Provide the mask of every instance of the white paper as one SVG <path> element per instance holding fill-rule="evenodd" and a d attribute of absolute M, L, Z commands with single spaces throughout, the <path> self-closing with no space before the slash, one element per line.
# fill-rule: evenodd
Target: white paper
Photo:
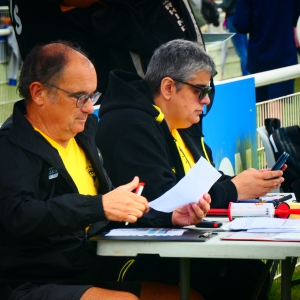
<path fill-rule="evenodd" d="M 232 233 L 227 236 L 223 237 L 221 237 L 221 240 L 244 240 L 263 241 L 281 241 L 296 242 L 300 241 L 300 233 L 277 233 L 279 234 L 273 233 L 252 233 L 241 231 L 243 232 L 236 232 Z"/>
<path fill-rule="evenodd" d="M 291 240 L 292 241 L 300 241 L 300 233 L 282 233 L 275 235 L 273 238 L 277 240 L 282 240 L 287 241 Z"/>
<path fill-rule="evenodd" d="M 111 231 L 104 236 L 181 236 L 188 229 L 184 229 L 164 228 L 132 228 L 128 229 L 117 229 L 109 230 Z"/>
<path fill-rule="evenodd" d="M 237 218 L 232 221 L 227 225 L 230 230 L 247 230 L 253 232 L 295 232 L 300 231 L 300 220 L 296 219 L 283 219 L 279 218 L 257 217 L 249 218 L 247 217 L 240 217 L 242 218 Z"/>
<path fill-rule="evenodd" d="M 208 192 L 211 187 L 215 182 L 221 175 L 215 168 L 202 157 L 201 157 L 195 165 L 191 169 L 174 187 L 158 198 L 154 200 L 149 203 L 152 208 L 158 211 L 167 212 L 171 212 L 182 206 L 193 202 L 197 202 L 203 195 L 203 194 Z"/>
<path fill-rule="evenodd" d="M 263 233 L 261 232 L 266 233 L 300 233 L 300 229 L 287 229 L 273 228 L 269 229 L 263 228 L 265 229 L 248 229 L 247 232 L 256 233 Z"/>

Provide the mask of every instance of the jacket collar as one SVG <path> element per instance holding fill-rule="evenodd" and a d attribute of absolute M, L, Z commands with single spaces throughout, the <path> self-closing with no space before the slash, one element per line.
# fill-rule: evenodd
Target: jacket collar
<path fill-rule="evenodd" d="M 61 173 L 64 177 L 70 177 L 62 161 L 55 148 L 53 148 L 45 138 L 35 130 L 28 120 L 24 117 L 26 114 L 26 109 L 25 100 L 21 100 L 15 103 L 13 113 L 13 121 L 10 128 L 6 128 L 3 134 L 5 134 L 11 143 L 16 145 L 21 148 L 33 153 L 41 157 L 51 165 L 55 166 Z M 99 160 L 102 160 L 101 154 L 97 149 L 94 138 L 96 130 L 97 118 L 96 116 L 92 114 L 88 116 L 84 131 L 77 134 L 75 138 L 81 148 L 84 149 L 85 153 L 91 161 L 98 178 L 99 182 L 101 182 L 100 187 L 100 191 L 104 193 L 108 192 L 111 188 L 110 182 L 104 170 L 100 166 Z"/>

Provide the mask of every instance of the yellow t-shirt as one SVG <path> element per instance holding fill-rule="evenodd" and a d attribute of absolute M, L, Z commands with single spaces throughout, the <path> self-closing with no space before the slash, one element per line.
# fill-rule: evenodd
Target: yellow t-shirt
<path fill-rule="evenodd" d="M 171 133 L 174 138 L 177 148 L 179 152 L 184 170 L 185 174 L 187 174 L 191 168 L 195 165 L 195 162 L 193 157 L 191 153 L 186 147 L 186 146 L 179 133 L 176 129 L 175 129 L 171 131 Z"/>
<path fill-rule="evenodd" d="M 75 138 L 71 138 L 66 148 L 63 147 L 38 129 L 34 127 L 35 130 L 42 134 L 53 147 L 58 151 L 61 158 L 68 172 L 72 178 L 76 185 L 80 194 L 85 195 L 97 195 L 98 191 L 99 183 L 95 173 L 90 162 L 86 156 L 84 152 L 78 145 Z"/>

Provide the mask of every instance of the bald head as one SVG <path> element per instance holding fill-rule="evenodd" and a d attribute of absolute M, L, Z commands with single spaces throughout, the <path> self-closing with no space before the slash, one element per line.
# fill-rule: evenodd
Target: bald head
<path fill-rule="evenodd" d="M 86 54 L 79 48 L 70 43 L 63 41 L 59 41 L 43 46 L 39 45 L 33 48 L 24 60 L 20 75 L 18 88 L 20 96 L 27 100 L 31 100 L 30 87 L 31 83 L 36 81 L 43 84 L 49 82 L 55 83 L 59 80 L 70 61 L 74 60 L 74 58 L 81 60 L 81 63 L 85 62 L 92 65 Z"/>
<path fill-rule="evenodd" d="M 36 128 L 63 147 L 67 146 L 70 139 L 76 136 L 76 134 L 83 131 L 89 114 L 93 112 L 94 109 L 92 101 L 96 92 L 97 82 L 97 78 L 95 68 L 89 59 L 78 49 L 70 45 L 63 42 L 57 42 L 43 46 L 39 46 L 35 48 L 29 53 L 24 62 L 21 73 L 19 87 L 20 94 L 26 99 L 26 119 Z"/>

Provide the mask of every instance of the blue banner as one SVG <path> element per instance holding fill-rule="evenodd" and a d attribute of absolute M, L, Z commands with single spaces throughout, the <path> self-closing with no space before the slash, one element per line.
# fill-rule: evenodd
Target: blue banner
<path fill-rule="evenodd" d="M 223 83 L 216 84 L 216 91 L 213 105 L 208 115 L 204 117 L 203 124 L 203 131 L 205 136 L 204 141 L 211 147 L 216 168 L 229 175 L 235 175 L 250 167 L 257 168 L 258 164 L 257 159 L 256 117 L 255 88 L 254 78 L 249 78 L 229 83 Z"/>

